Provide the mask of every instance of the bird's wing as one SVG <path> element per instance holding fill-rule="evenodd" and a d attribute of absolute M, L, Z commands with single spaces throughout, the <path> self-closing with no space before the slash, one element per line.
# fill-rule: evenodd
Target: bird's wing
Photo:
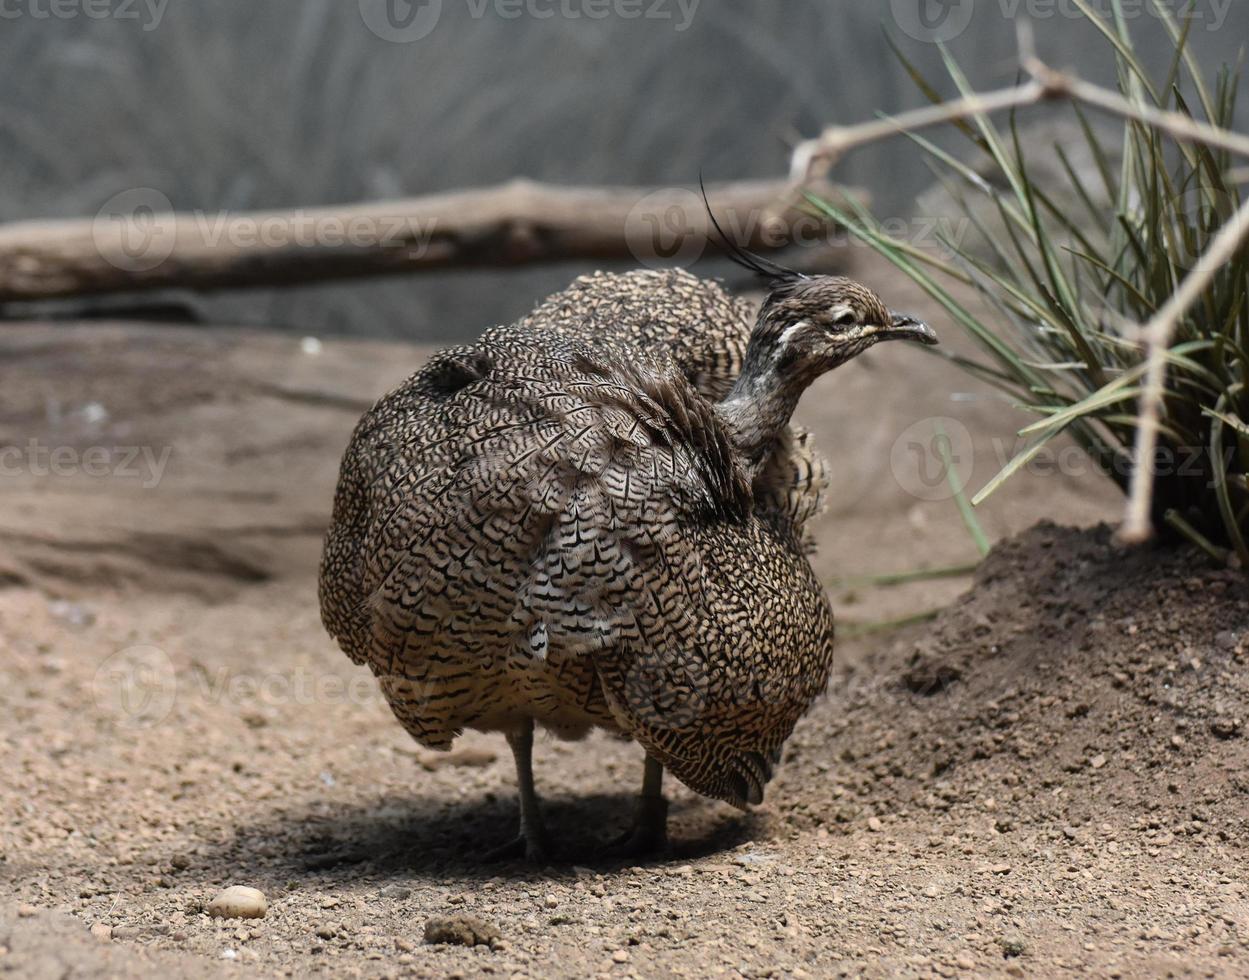
<path fill-rule="evenodd" d="M 754 479 L 755 510 L 779 530 L 787 532 L 801 541 L 803 549 L 809 553 L 815 550 L 814 541 L 807 528 L 807 523 L 825 509 L 831 480 L 827 462 L 819 453 L 809 432 L 792 424 L 782 431 L 776 447 Z"/>
<path fill-rule="evenodd" d="M 595 345 L 605 339 L 639 350 L 662 351 L 672 358 L 693 386 L 712 402 L 724 398 L 739 373 L 754 321 L 754 311 L 749 301 L 731 296 L 718 284 L 675 269 L 658 271 L 639 270 L 621 274 L 601 272 L 581 276 L 563 290 L 547 298 L 519 324 L 527 328 L 553 331 L 564 337 Z"/>
<path fill-rule="evenodd" d="M 687 605 L 684 591 L 657 575 L 648 582 L 649 604 L 661 609 L 683 606 L 683 614 L 638 621 L 639 640 L 598 654 L 595 660 L 608 704 L 626 730 L 675 776 L 697 792 L 741 806 L 760 802 L 785 743 L 796 723 L 825 688 L 833 661 L 833 618 L 825 592 L 790 535 L 755 517 L 744 522 L 704 525 L 691 529 L 681 546 L 698 553 L 703 578 L 697 604 Z"/>
<path fill-rule="evenodd" d="M 513 327 L 490 330 L 478 344 L 442 353 L 365 417 L 348 451 L 322 573 L 323 618 L 350 656 L 387 675 L 409 671 L 412 662 L 442 647 L 489 656 L 513 647 L 524 656 L 581 655 L 619 643 L 634 626 L 637 597 L 646 593 L 645 569 L 666 561 L 666 574 L 696 584 L 701 578 L 696 550 L 664 546 L 685 533 L 685 524 L 739 518 L 749 507 L 749 490 L 708 403 L 692 389 L 669 359 L 593 348 Z"/>

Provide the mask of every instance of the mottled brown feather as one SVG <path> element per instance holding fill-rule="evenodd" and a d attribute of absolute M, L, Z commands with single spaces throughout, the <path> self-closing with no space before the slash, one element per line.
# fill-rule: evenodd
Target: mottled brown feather
<path fill-rule="evenodd" d="M 462 729 L 508 730 L 529 717 L 563 737 L 578 737 L 595 725 L 633 737 L 689 787 L 738 805 L 757 802 L 794 724 L 826 684 L 833 650 L 832 612 L 803 552 L 803 526 L 818 507 L 825 471 L 802 433 L 787 429 L 752 480 L 713 408 L 739 372 L 753 320 L 748 305 L 685 273 L 643 273 L 585 276 L 513 326 L 492 328 L 476 343 L 443 351 L 363 417 L 345 454 L 320 576 L 322 619 L 348 655 L 374 670 L 398 719 L 424 745 L 445 749 Z"/>

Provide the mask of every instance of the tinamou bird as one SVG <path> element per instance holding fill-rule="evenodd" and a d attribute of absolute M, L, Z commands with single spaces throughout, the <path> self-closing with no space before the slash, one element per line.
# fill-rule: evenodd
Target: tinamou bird
<path fill-rule="evenodd" d="M 513 325 L 491 328 L 475 343 L 442 351 L 363 416 L 346 450 L 319 574 L 323 623 L 352 660 L 372 668 L 398 721 L 424 747 L 447 750 L 464 728 L 504 733 L 514 755 L 519 786 L 520 835 L 493 853 L 543 860 L 549 849 L 531 769 L 534 725 L 569 740 L 598 727 L 637 741 L 646 750 L 642 790 L 631 829 L 614 847 L 620 853 L 642 854 L 666 844 L 667 803 L 660 790 L 664 768 L 694 791 L 742 807 L 759 803 L 793 726 L 826 687 L 833 656 L 833 614 L 807 557 L 803 525 L 818 509 L 826 475 L 805 434 L 788 424 L 800 396 L 813 380 L 884 339 L 937 343 L 926 324 L 890 311 L 871 289 L 844 278 L 798 274 L 738 249 L 737 258 L 767 278 L 768 294 L 757 314 L 715 284 L 678 271 L 585 276 Z"/>

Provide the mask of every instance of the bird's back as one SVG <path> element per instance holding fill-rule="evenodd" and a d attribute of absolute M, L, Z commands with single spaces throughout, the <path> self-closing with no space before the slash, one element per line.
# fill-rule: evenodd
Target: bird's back
<path fill-rule="evenodd" d="M 606 340 L 670 358 L 685 377 L 709 401 L 723 400 L 740 373 L 756 314 L 750 301 L 729 295 L 719 284 L 679 269 L 630 271 L 622 274 L 599 272 L 581 276 L 563 290 L 547 298 L 516 325 L 555 334 L 594 345 Z M 807 550 L 814 546 L 804 525 L 822 510 L 829 479 L 827 465 L 804 428 L 790 424 L 763 471 L 756 477 L 754 491 L 757 507 L 802 536 Z"/>
<path fill-rule="evenodd" d="M 593 345 L 604 339 L 645 351 L 660 351 L 668 355 L 695 388 L 713 402 L 723 398 L 740 372 L 754 321 L 754 312 L 749 301 L 729 295 L 717 284 L 677 269 L 618 273 L 599 272 L 580 277 L 563 290 L 549 297 L 516 325 L 551 332 Z"/>

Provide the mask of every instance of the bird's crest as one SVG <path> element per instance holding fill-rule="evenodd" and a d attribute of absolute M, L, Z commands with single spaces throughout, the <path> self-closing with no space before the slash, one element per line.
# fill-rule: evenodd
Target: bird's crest
<path fill-rule="evenodd" d="M 780 265 L 736 243 L 724 230 L 717 219 L 709 202 L 701 172 L 699 178 L 700 189 L 709 220 L 717 233 L 725 253 L 731 261 L 767 280 L 772 288 L 789 284 L 808 278 L 804 274 Z"/>

